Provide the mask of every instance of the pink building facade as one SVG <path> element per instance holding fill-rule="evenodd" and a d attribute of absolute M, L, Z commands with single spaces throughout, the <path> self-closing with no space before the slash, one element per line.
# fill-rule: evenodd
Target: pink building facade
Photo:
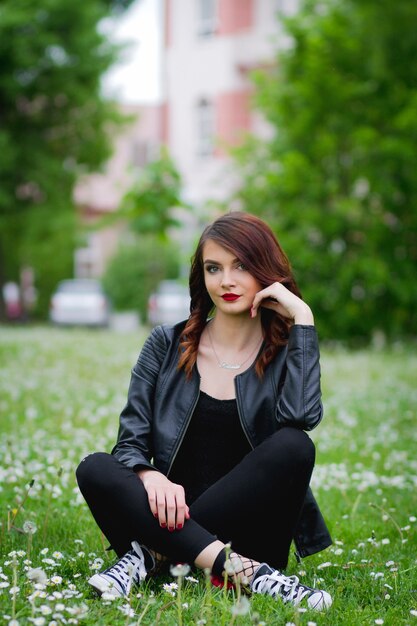
<path fill-rule="evenodd" d="M 165 123 L 164 138 L 183 178 L 186 197 L 198 210 L 209 200 L 225 198 L 238 182 L 229 167 L 228 150 L 240 142 L 245 133 L 268 134 L 268 127 L 251 108 L 252 85 L 249 76 L 251 70 L 270 64 L 277 46 L 285 46 L 286 42 L 281 30 L 278 15 L 279 11 L 289 12 L 295 10 L 296 0 L 164 0 L 165 51 L 164 56 L 164 93 Z"/>
<path fill-rule="evenodd" d="M 74 200 L 83 222 L 93 226 L 106 214 L 117 210 L 125 193 L 145 165 L 157 157 L 163 140 L 164 106 L 140 106 L 126 105 L 121 108 L 133 120 L 114 139 L 114 153 L 101 173 L 91 174 L 80 180 L 75 190 Z M 122 227 L 121 225 L 114 225 L 90 232 L 86 245 L 76 250 L 74 262 L 74 275 L 78 277 L 98 277 L 102 275 L 108 260 L 116 250 Z"/>

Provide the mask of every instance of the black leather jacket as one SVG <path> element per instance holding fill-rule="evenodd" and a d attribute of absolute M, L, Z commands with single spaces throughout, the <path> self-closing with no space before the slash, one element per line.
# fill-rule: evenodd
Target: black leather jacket
<path fill-rule="evenodd" d="M 120 416 L 120 425 L 117 443 L 111 453 L 130 468 L 147 467 L 156 468 L 168 477 L 199 397 L 200 381 L 198 370 L 194 368 L 191 380 L 187 380 L 183 371 L 177 369 L 179 341 L 185 322 L 172 326 L 159 326 L 154 328 L 144 345 L 132 373 L 127 403 Z M 283 347 L 266 369 L 262 381 L 256 375 L 254 365 L 234 378 L 238 410 L 242 427 L 253 449 L 282 426 L 290 426 L 306 430 L 314 428 L 322 418 L 319 353 L 316 331 L 313 326 L 293 325 L 287 346 Z M 310 488 L 307 493 L 294 538 L 298 555 L 302 557 L 318 552 L 331 544 L 331 538 Z"/>

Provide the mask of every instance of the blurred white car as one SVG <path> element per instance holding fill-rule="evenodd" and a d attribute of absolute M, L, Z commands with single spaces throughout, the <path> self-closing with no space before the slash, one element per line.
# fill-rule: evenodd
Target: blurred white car
<path fill-rule="evenodd" d="M 149 297 L 148 304 L 148 322 L 154 326 L 160 324 L 169 324 L 171 325 L 188 318 L 190 313 L 190 299 L 187 287 L 173 280 L 163 280 L 159 285 L 156 291 Z"/>
<path fill-rule="evenodd" d="M 103 290 L 99 281 L 92 279 L 69 279 L 60 282 L 51 298 L 49 316 L 50 320 L 55 324 L 66 325 L 107 326 L 109 322 L 110 310 L 110 304 L 108 299 Z"/>

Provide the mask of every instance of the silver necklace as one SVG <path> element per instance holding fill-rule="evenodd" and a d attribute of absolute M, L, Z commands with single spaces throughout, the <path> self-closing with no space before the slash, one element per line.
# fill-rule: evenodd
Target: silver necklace
<path fill-rule="evenodd" d="M 215 349 L 212 339 L 209 325 L 208 323 L 207 327 L 210 344 L 216 359 L 220 368 L 230 370 L 237 370 L 247 363 L 247 362 L 252 356 L 255 352 L 259 348 L 262 341 L 257 343 L 255 347 L 243 362 L 239 364 L 235 363 L 235 364 L 228 363 L 220 360 Z"/>

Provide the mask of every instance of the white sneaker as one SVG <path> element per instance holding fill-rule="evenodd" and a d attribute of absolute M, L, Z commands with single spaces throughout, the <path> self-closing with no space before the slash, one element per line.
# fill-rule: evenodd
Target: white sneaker
<path fill-rule="evenodd" d="M 303 600 L 307 601 L 308 608 L 318 610 L 323 610 L 329 608 L 332 603 L 332 598 L 326 591 L 314 589 L 300 583 L 297 576 L 287 577 L 278 570 L 271 569 L 265 562 L 259 566 L 254 575 L 251 585 L 252 592 L 269 595 L 273 597 L 280 597 L 285 602 L 289 602 L 296 606 L 300 604 Z"/>
<path fill-rule="evenodd" d="M 131 550 L 124 555 L 121 559 L 101 573 L 94 574 L 87 582 L 100 594 L 107 593 L 115 597 L 129 596 L 132 584 L 137 584 L 144 580 L 147 574 L 154 566 L 154 561 L 152 556 L 144 546 L 141 547 L 138 542 L 133 541 Z"/>

